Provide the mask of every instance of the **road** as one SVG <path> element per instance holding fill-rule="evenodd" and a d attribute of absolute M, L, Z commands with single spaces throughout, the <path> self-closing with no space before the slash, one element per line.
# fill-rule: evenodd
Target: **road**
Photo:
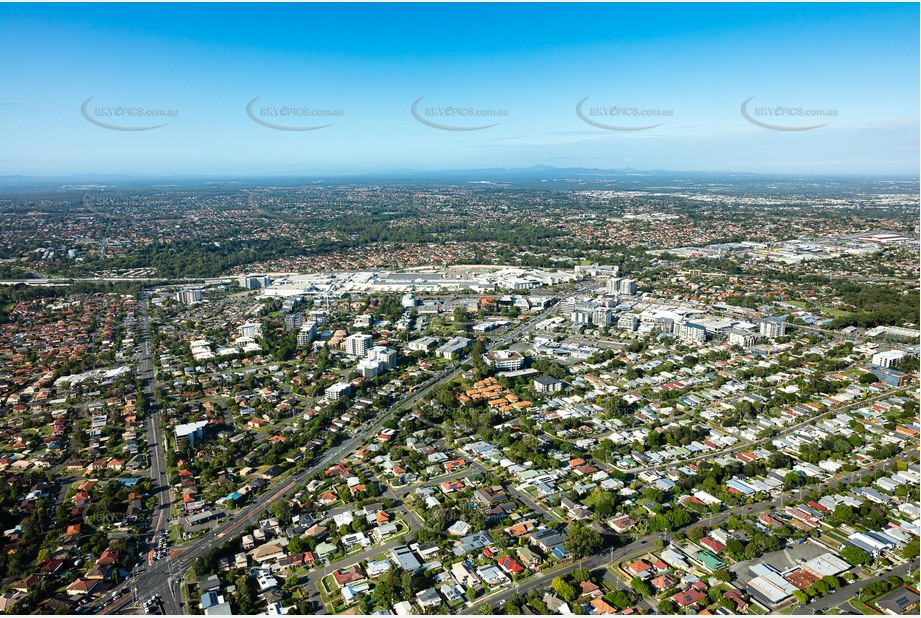
<path fill-rule="evenodd" d="M 151 351 L 150 327 L 148 313 L 148 297 L 146 293 L 141 293 L 138 305 L 138 328 L 141 338 L 138 374 L 141 380 L 144 397 L 149 403 L 149 411 L 145 418 L 147 429 L 147 441 L 150 451 L 150 462 L 149 473 L 159 497 L 157 513 L 150 531 L 154 534 L 168 531 L 171 503 L 165 450 L 162 423 L 162 412 L 157 399 L 157 386 Z M 148 563 L 153 563 L 150 557 Z"/>
<path fill-rule="evenodd" d="M 140 599 L 146 599 L 156 594 L 163 597 L 165 614 L 181 614 L 179 586 L 180 580 L 197 559 L 213 548 L 241 533 L 249 526 L 256 522 L 259 515 L 273 503 L 289 494 L 315 474 L 342 460 L 345 455 L 362 445 L 366 440 L 378 432 L 398 411 L 415 405 L 437 384 L 451 380 L 463 372 L 465 368 L 461 362 L 455 361 L 425 382 L 413 393 L 407 395 L 369 422 L 353 436 L 328 451 L 309 467 L 280 480 L 281 485 L 272 487 L 259 496 L 256 502 L 239 510 L 228 520 L 223 522 L 198 540 L 184 547 L 181 553 L 156 562 L 136 577 L 133 586 L 137 592 L 135 596 Z M 557 312 L 560 306 L 556 305 L 534 316 L 527 324 L 515 327 L 490 342 L 486 347 L 491 350 L 527 335 L 534 327 L 535 323 Z"/>
<path fill-rule="evenodd" d="M 0 285 L 12 285 L 23 284 L 31 286 L 54 285 L 68 285 L 73 283 L 90 282 L 94 283 L 103 282 L 122 282 L 155 283 L 166 281 L 164 277 L 141 277 L 137 278 L 129 277 L 62 277 L 60 278 L 42 278 L 7 280 L 0 280 Z M 188 283 L 200 283 L 207 284 L 232 282 L 234 277 L 203 278 L 171 279 L 171 285 L 180 285 Z"/>

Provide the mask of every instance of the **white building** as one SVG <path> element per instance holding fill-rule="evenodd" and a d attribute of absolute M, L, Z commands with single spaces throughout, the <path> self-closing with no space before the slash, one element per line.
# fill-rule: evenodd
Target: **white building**
<path fill-rule="evenodd" d="M 434 337 L 426 336 L 407 343 L 407 348 L 411 351 L 427 351 L 438 345 L 438 339 Z"/>
<path fill-rule="evenodd" d="M 899 350 L 891 350 L 874 354 L 872 358 L 872 364 L 886 368 L 890 368 L 907 355 L 907 353 Z"/>
<path fill-rule="evenodd" d="M 384 346 L 373 346 L 367 351 L 366 358 L 372 361 L 379 361 L 385 364 L 387 368 L 395 368 L 397 364 L 397 354 L 395 350 Z"/>
<path fill-rule="evenodd" d="M 761 320 L 759 328 L 761 335 L 770 338 L 784 337 L 786 331 L 786 322 L 783 318 L 775 317 L 766 317 Z"/>
<path fill-rule="evenodd" d="M 382 361 L 368 358 L 364 358 L 358 363 L 357 368 L 362 377 L 370 379 L 382 374 L 389 369 L 387 363 Z"/>
<path fill-rule="evenodd" d="M 176 425 L 174 429 L 178 447 L 179 441 L 186 440 L 192 444 L 202 441 L 204 428 L 208 425 L 208 421 L 203 420 L 185 424 Z"/>
<path fill-rule="evenodd" d="M 364 357 L 372 346 L 372 336 L 368 334 L 353 334 L 345 338 L 345 352 L 347 355 L 359 357 Z"/>
<path fill-rule="evenodd" d="M 562 390 L 563 383 L 558 379 L 551 377 L 538 377 L 540 378 L 535 378 L 533 383 L 535 392 L 543 394 L 544 393 L 549 393 L 558 392 Z"/>
<path fill-rule="evenodd" d="M 595 326 L 604 327 L 609 327 L 614 323 L 612 310 L 608 308 L 601 307 L 595 309 L 592 314 L 592 322 Z"/>
<path fill-rule="evenodd" d="M 485 362 L 490 365 L 494 366 L 501 371 L 516 371 L 522 368 L 525 360 L 524 356 L 517 352 L 506 350 L 502 350 L 486 353 L 483 357 Z"/>
<path fill-rule="evenodd" d="M 436 349 L 436 354 L 449 360 L 453 360 L 455 356 L 463 352 L 470 344 L 472 340 L 465 337 L 454 337 L 441 346 Z"/>
<path fill-rule="evenodd" d="M 176 300 L 181 303 L 186 304 L 190 304 L 197 303 L 202 301 L 202 291 L 199 289 L 190 289 L 188 290 L 181 290 L 176 293 Z"/>
<path fill-rule="evenodd" d="M 268 276 L 264 274 L 247 274 L 238 276 L 238 284 L 245 289 L 260 289 L 269 287 L 271 282 Z"/>
<path fill-rule="evenodd" d="M 317 323 L 311 319 L 310 321 L 304 322 L 300 327 L 297 337 L 297 346 L 300 347 L 307 346 L 315 340 L 317 335 Z"/>
<path fill-rule="evenodd" d="M 730 329 L 728 339 L 730 345 L 736 345 L 747 348 L 753 346 L 755 342 L 755 338 L 754 334 L 744 330 L 738 329 Z"/>
<path fill-rule="evenodd" d="M 691 322 L 674 323 L 673 331 L 680 339 L 703 342 L 707 339 L 705 327 L 701 325 Z"/>
<path fill-rule="evenodd" d="M 303 312 L 296 312 L 285 315 L 285 331 L 299 330 L 303 324 Z"/>
<path fill-rule="evenodd" d="M 330 400 L 333 401 L 337 400 L 343 397 L 348 397 L 351 393 L 351 385 L 346 382 L 340 382 L 332 385 L 325 390 L 325 397 Z"/>
<path fill-rule="evenodd" d="M 247 322 L 239 327 L 240 333 L 242 337 L 250 337 L 255 338 L 261 335 L 261 324 L 258 322 Z"/>

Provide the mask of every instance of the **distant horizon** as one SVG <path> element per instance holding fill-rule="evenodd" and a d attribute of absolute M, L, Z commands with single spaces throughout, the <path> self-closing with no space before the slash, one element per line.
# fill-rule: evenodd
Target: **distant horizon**
<path fill-rule="evenodd" d="M 236 177 L 345 176 L 529 167 L 660 170 L 747 170 L 734 173 L 874 176 L 917 175 L 921 164 L 918 5 L 907 3 L 753 4 L 602 4 L 134 4 L 0 4 L 0 35 L 17 57 L 0 68 L 7 90 L 0 101 L 0 129 L 5 137 L 0 176 L 55 176 Z"/>
<path fill-rule="evenodd" d="M 592 172 L 614 179 L 618 176 L 632 177 L 649 176 L 695 176 L 771 178 L 856 179 L 921 181 L 921 174 L 897 173 L 813 173 L 791 172 L 755 172 L 743 170 L 673 169 L 660 169 L 565 167 L 535 165 L 523 167 L 424 169 L 399 168 L 384 170 L 360 172 L 315 172 L 311 171 L 269 174 L 189 173 L 164 174 L 152 172 L 95 173 L 73 174 L 20 174 L 0 175 L 0 186 L 9 181 L 38 182 L 112 180 L 148 181 L 153 182 L 174 180 L 189 181 L 218 181 L 239 182 L 251 180 L 293 180 L 372 178 L 398 178 L 414 176 L 435 180 L 440 176 L 473 176 L 477 174 L 520 174 L 529 172 L 568 173 L 579 175 L 588 175 Z"/>

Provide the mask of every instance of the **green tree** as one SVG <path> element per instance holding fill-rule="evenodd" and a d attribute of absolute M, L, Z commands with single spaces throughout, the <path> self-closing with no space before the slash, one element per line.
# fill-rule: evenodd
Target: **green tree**
<path fill-rule="evenodd" d="M 830 575 L 822 578 L 822 579 L 830 589 L 836 589 L 840 587 L 841 583 L 839 579 L 836 576 Z"/>
<path fill-rule="evenodd" d="M 714 572 L 712 576 L 716 579 L 722 582 L 727 582 L 731 581 L 732 576 L 730 572 L 725 570 L 720 569 Z"/>
<path fill-rule="evenodd" d="M 579 583 L 592 580 L 591 572 L 587 569 L 583 567 L 578 567 L 572 571 L 571 575 L 574 580 Z"/>
<path fill-rule="evenodd" d="M 293 506 L 290 500 L 285 499 L 283 500 L 279 500 L 273 503 L 269 508 L 269 510 L 274 517 L 278 518 L 281 523 L 290 522 L 293 511 Z"/>
<path fill-rule="evenodd" d="M 630 583 L 631 587 L 641 596 L 645 598 L 652 596 L 653 592 L 649 584 L 645 582 L 638 577 L 634 577 Z"/>
<path fill-rule="evenodd" d="M 604 597 L 609 603 L 622 610 L 625 609 L 633 604 L 633 599 L 631 595 L 621 590 L 617 590 L 608 593 Z"/>
<path fill-rule="evenodd" d="M 868 564 L 872 561 L 870 557 L 864 550 L 853 546 L 847 546 L 841 551 L 841 555 L 849 564 L 856 566 L 860 566 Z"/>
<path fill-rule="evenodd" d="M 919 556 L 919 538 L 915 538 L 905 545 L 902 550 L 902 556 L 909 560 L 916 560 Z"/>
<path fill-rule="evenodd" d="M 554 591 L 556 591 L 564 601 L 569 602 L 573 601 L 577 598 L 578 593 L 575 587 L 564 579 L 562 576 L 557 576 L 552 580 L 551 585 Z"/>
<path fill-rule="evenodd" d="M 657 608 L 660 614 L 667 615 L 672 615 L 677 613 L 677 607 L 675 603 L 669 598 L 665 598 L 658 603 Z"/>
<path fill-rule="evenodd" d="M 238 577 L 235 581 L 236 590 L 235 593 L 235 599 L 239 609 L 239 614 L 250 615 L 257 613 L 257 609 L 254 595 L 249 583 L 249 577 L 245 574 Z"/>
<path fill-rule="evenodd" d="M 598 533 L 581 523 L 577 523 L 567 528 L 564 541 L 564 548 L 576 558 L 581 558 L 589 555 L 601 549 L 603 543 L 603 539 Z"/>
<path fill-rule="evenodd" d="M 835 506 L 833 513 L 836 520 L 842 523 L 850 523 L 854 517 L 854 511 L 852 506 L 843 503 Z"/>

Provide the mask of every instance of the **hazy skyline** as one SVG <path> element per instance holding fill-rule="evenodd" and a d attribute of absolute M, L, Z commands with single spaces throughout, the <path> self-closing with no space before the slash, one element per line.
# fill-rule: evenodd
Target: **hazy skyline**
<path fill-rule="evenodd" d="M 378 5 L 19 5 L 0 5 L 0 32 L 9 48 L 0 69 L 6 87 L 0 101 L 0 122 L 5 142 L 0 175 L 141 174 L 283 175 L 534 166 L 736 171 L 815 174 L 917 174 L 919 163 L 919 9 L 917 4 L 751 5 Z M 174 115 L 129 118 L 115 109 L 119 106 L 174 111 Z M 485 109 L 486 116 L 460 117 L 445 107 Z M 652 110 L 652 116 L 636 116 L 611 107 Z M 317 116 L 302 115 L 305 108 L 331 111 Z M 283 114 L 282 107 L 296 108 L 301 115 Z"/>

